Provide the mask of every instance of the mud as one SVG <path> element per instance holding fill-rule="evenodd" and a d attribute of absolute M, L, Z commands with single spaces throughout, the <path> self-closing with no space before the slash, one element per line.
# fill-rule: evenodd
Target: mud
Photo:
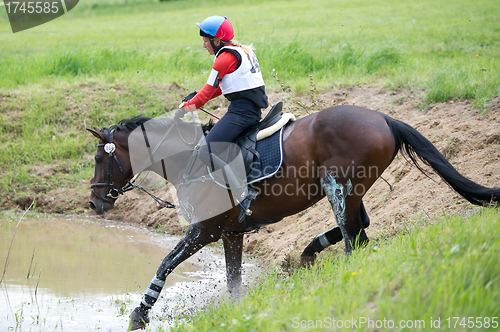
<path fill-rule="evenodd" d="M 179 238 L 154 232 L 138 225 L 132 226 L 125 223 L 85 218 L 25 219 L 17 226 L 18 217 L 0 220 L 0 259 L 4 262 L 8 253 L 9 258 L 4 279 L 0 285 L 0 330 L 31 331 L 50 331 L 54 330 L 69 331 L 122 331 L 127 330 L 130 312 L 140 303 L 142 296 L 164 255 L 174 247 Z M 151 313 L 153 330 L 162 326 L 166 329 L 177 315 L 182 317 L 221 299 L 227 292 L 225 286 L 225 270 L 221 249 L 214 247 L 201 249 L 197 255 L 182 263 L 168 278 L 160 298 Z M 249 280 L 254 266 L 247 263 L 245 268 L 244 283 Z"/>

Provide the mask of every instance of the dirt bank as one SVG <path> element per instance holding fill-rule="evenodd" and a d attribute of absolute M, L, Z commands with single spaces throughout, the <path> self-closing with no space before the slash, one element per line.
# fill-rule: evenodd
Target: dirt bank
<path fill-rule="evenodd" d="M 367 107 L 387 114 L 413 126 L 425 136 L 446 156 L 459 172 L 476 182 L 491 187 L 500 187 L 500 97 L 493 101 L 487 114 L 481 114 L 467 102 L 452 101 L 425 107 L 417 95 L 411 92 L 388 91 L 369 87 L 359 87 L 346 89 L 332 93 L 318 95 L 315 101 L 324 100 L 329 106 L 335 99 L 337 104 L 342 102 Z M 399 155 L 382 175 L 392 187 L 392 191 L 387 183 L 379 179 L 366 195 L 364 201 L 372 223 L 367 232 L 370 239 L 375 241 L 401 232 L 417 223 L 433 223 L 436 217 L 446 214 L 468 213 L 474 209 L 436 176 L 427 177 Z M 264 262 L 285 266 L 296 258 L 313 237 L 335 226 L 335 221 L 327 200 L 324 199 L 313 207 L 297 215 L 285 218 L 282 222 L 261 229 L 258 233 L 246 235 L 244 248 L 248 254 L 260 257 Z M 143 224 L 180 235 L 185 227 L 179 224 L 174 211 L 162 209 L 158 210 L 155 202 L 139 191 L 133 191 L 118 199 L 115 209 L 107 214 L 105 218 Z M 23 209 L 29 206 L 33 197 L 38 197 L 37 209 L 45 212 L 93 214 L 88 208 L 89 181 L 71 188 L 37 192 L 35 187 L 31 196 L 5 203 L 3 207 L 16 206 Z M 49 166 L 35 170 L 41 174 L 55 174 L 64 170 Z M 288 95 L 274 93 L 269 96 L 272 102 L 286 99 Z M 157 193 L 164 198 L 169 198 L 169 193 L 164 189 Z M 331 250 L 343 250 L 343 244 L 335 245 Z M 310 104 L 308 96 L 302 98 L 302 102 Z M 220 116 L 223 110 L 214 110 Z"/>

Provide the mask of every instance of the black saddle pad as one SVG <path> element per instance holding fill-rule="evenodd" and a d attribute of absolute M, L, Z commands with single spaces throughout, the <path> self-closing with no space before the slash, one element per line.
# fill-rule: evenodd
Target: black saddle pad
<path fill-rule="evenodd" d="M 274 176 L 278 171 L 282 165 L 284 156 L 283 151 L 283 128 L 272 135 L 256 143 L 256 149 L 258 153 L 254 158 L 252 166 L 247 176 L 247 184 L 255 183 Z"/>

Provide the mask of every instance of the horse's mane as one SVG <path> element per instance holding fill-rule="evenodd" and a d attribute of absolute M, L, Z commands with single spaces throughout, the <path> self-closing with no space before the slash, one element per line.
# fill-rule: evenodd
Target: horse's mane
<path fill-rule="evenodd" d="M 138 127 L 139 126 L 152 119 L 152 118 L 144 116 L 145 115 L 138 115 L 128 119 L 122 119 L 118 124 L 110 126 L 109 130 L 119 130 L 132 131 Z M 102 128 L 105 129 L 109 129 L 107 128 Z"/>
<path fill-rule="evenodd" d="M 148 121 L 152 119 L 148 117 L 141 114 L 142 115 L 137 115 L 130 119 L 125 119 L 121 120 L 117 124 L 110 127 L 109 130 L 126 130 L 131 131 Z M 211 118 L 207 124 L 201 126 L 205 135 L 212 129 L 215 124 Z M 169 123 L 173 120 L 164 117 L 165 122 Z"/>
<path fill-rule="evenodd" d="M 205 135 L 206 136 L 214 126 L 216 124 L 213 121 L 213 119 L 210 119 L 208 123 L 204 125 L 202 125 L 202 128 L 203 132 Z"/>
<path fill-rule="evenodd" d="M 126 131 L 132 131 L 146 122 L 152 119 L 143 115 L 138 115 L 128 119 L 123 119 L 119 121 L 119 123 L 111 126 L 102 128 L 100 131 L 107 134 L 111 131 L 121 130 Z M 213 127 L 215 124 L 211 118 L 208 123 L 202 126 L 203 133 L 206 135 Z M 164 121 L 169 124 L 174 120 L 171 119 L 163 118 Z"/>

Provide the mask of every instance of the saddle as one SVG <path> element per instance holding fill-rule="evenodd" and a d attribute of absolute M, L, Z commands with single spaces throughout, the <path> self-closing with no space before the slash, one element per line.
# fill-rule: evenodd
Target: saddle
<path fill-rule="evenodd" d="M 244 131 L 235 141 L 234 148 L 238 147 L 237 151 L 230 146 L 223 152 L 223 156 L 218 156 L 229 164 L 237 155 L 242 158 L 243 166 L 239 160 L 237 164 L 245 167 L 241 169 L 241 175 L 236 175 L 242 177 L 246 175 L 247 185 L 258 182 L 271 177 L 275 175 L 281 167 L 284 159 L 283 148 L 283 129 L 285 124 L 289 121 L 294 121 L 295 117 L 291 114 L 283 115 L 282 107 L 284 103 L 278 102 L 272 108 L 262 121 Z M 240 217 L 243 223 L 243 232 L 255 230 L 264 225 L 280 221 L 278 220 L 259 220 L 251 216 L 251 212 L 246 206 L 244 209 L 242 204 L 246 201 L 250 203 L 255 199 L 257 192 L 249 189 L 248 194 L 244 201 L 240 205 L 241 212 Z M 207 181 L 207 177 L 189 176 L 194 160 L 199 150 L 195 149 L 186 169 L 181 183 L 186 184 L 196 182 L 203 182 Z M 218 185 L 226 189 L 230 189 L 224 172 L 213 172 L 207 166 L 208 177 Z"/>
<path fill-rule="evenodd" d="M 283 113 L 282 109 L 283 103 L 280 101 L 275 104 L 263 120 L 257 124 L 249 128 L 240 135 L 236 140 L 236 144 L 240 147 L 247 176 L 251 172 L 253 163 L 261 161 L 261 157 L 256 148 L 259 132 L 276 124 L 282 119 Z M 275 129 L 278 131 L 281 127 Z"/>

